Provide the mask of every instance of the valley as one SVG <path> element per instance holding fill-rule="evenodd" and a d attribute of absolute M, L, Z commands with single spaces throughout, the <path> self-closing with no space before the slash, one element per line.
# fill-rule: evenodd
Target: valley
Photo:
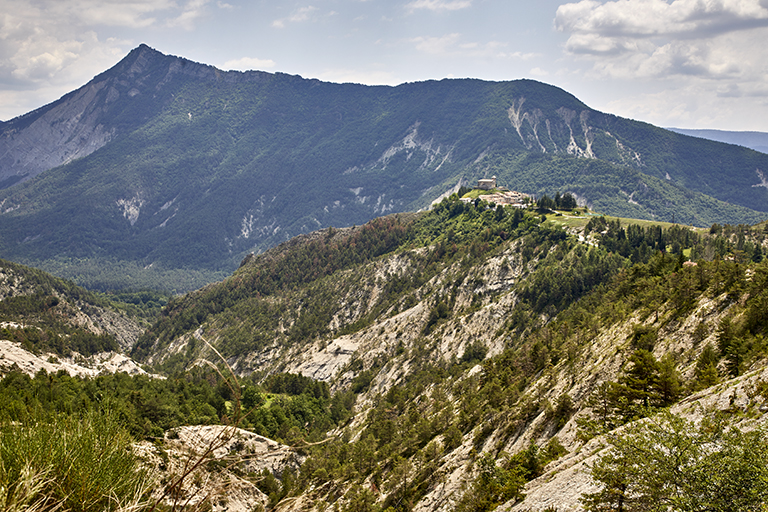
<path fill-rule="evenodd" d="M 119 374 L 80 378 L 43 372 L 24 377 L 12 370 L 0 383 L 5 417 L 18 421 L 36 413 L 31 404 L 62 414 L 98 414 L 97 396 L 110 396 L 134 439 L 156 440 L 140 449 L 142 463 L 167 485 L 142 496 L 147 507 L 159 500 L 170 508 L 184 500 L 190 509 L 237 510 L 325 510 L 328 505 L 343 510 L 584 510 L 586 495 L 601 490 L 589 471 L 624 430 L 642 433 L 643 418 L 667 414 L 698 423 L 711 416 L 748 430 L 761 427 L 768 404 L 766 393 L 766 226 L 715 225 L 707 230 L 605 217 L 590 212 L 497 206 L 482 200 L 465 203 L 454 193 L 427 212 L 390 215 L 353 228 L 320 230 L 246 259 L 230 277 L 192 293 L 172 299 L 129 349 L 132 357 L 166 378 Z M 267 467 L 258 465 L 264 456 L 249 448 L 253 435 L 293 462 Z M 27 389 L 34 399 L 8 398 L 11 389 Z M 221 425 L 215 436 L 205 438 L 203 425 Z M 183 433 L 191 451 L 178 445 L 177 436 Z M 31 289 L 16 278 L 15 290 Z"/>

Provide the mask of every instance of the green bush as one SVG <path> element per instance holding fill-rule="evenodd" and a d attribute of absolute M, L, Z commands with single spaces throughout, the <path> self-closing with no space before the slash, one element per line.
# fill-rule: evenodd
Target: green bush
<path fill-rule="evenodd" d="M 612 438 L 613 446 L 591 468 L 592 477 L 601 488 L 598 492 L 583 495 L 582 501 L 587 511 L 621 510 L 628 511 L 735 511 L 762 510 L 768 496 L 768 443 L 762 430 L 744 433 L 720 420 L 705 419 L 699 426 L 665 411 L 658 416 L 633 425 L 623 434 Z"/>
<path fill-rule="evenodd" d="M 523 489 L 525 482 L 521 466 L 513 465 L 508 468 L 503 464 L 498 466 L 491 454 L 487 453 L 477 461 L 479 471 L 477 476 L 467 491 L 457 505 L 456 510 L 462 512 L 483 512 L 493 510 L 498 506 L 512 499 L 519 500 L 524 499 Z"/>

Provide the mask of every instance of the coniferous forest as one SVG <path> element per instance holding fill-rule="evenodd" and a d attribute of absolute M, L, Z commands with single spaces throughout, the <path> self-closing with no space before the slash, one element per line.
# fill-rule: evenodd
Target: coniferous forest
<path fill-rule="evenodd" d="M 93 294 L 45 274 L 8 263 L 22 281 L 2 300 L 3 334 L 33 352 L 64 357 L 116 349 L 115 337 L 88 333 L 71 325 L 66 308 L 111 307 L 146 324 L 130 353 L 156 375 L 103 374 L 93 377 L 10 369 L 0 381 L 2 432 L 0 476 L 7 510 L 167 510 L 183 508 L 182 494 L 214 473 L 247 482 L 262 495 L 261 509 L 287 510 L 324 503 L 339 510 L 409 510 L 435 499 L 451 510 L 483 511 L 516 504 L 536 508 L 537 489 L 568 474 L 571 458 L 597 457 L 580 473 L 593 484 L 569 503 L 589 510 L 758 510 L 768 494 L 767 446 L 761 420 L 767 401 L 768 267 L 765 226 L 714 225 L 706 229 L 601 216 L 575 206 L 559 195 L 522 209 L 451 196 L 424 213 L 391 215 L 354 228 L 322 230 L 245 259 L 231 277 L 190 294 L 166 299 L 152 294 Z M 248 454 L 233 451 L 227 463 L 210 452 L 193 456 L 189 473 L 169 474 L 175 456 L 169 446 L 188 427 L 220 425 L 280 442 L 299 458 L 280 471 L 242 469 Z M 336 370 L 320 380 L 301 374 L 310 352 L 340 359 Z M 224 507 L 226 484 L 219 484 L 186 508 Z M 144 442 L 162 461 L 155 466 L 131 447 Z M 333 348 L 341 340 L 353 340 L 359 348 L 345 355 Z M 166 492 L 158 497 L 157 481 Z"/>

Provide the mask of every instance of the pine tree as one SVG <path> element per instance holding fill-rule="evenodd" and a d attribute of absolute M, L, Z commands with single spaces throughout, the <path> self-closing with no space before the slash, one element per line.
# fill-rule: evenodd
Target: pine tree
<path fill-rule="evenodd" d="M 665 410 L 654 418 L 638 422 L 626 429 L 625 433 L 611 438 L 612 447 L 591 467 L 592 478 L 600 487 L 600 491 L 583 495 L 582 500 L 586 510 L 592 512 L 614 510 L 626 512 L 663 511 L 697 512 L 707 510 L 728 512 L 761 510 L 768 497 L 768 441 L 763 430 L 744 433 L 729 426 L 721 420 L 703 420 L 701 424 L 696 425 Z"/>

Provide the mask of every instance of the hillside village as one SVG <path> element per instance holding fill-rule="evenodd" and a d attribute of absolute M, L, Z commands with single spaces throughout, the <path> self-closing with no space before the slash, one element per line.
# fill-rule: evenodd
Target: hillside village
<path fill-rule="evenodd" d="M 484 201 L 498 205 L 509 206 L 517 208 L 526 208 L 533 198 L 530 195 L 515 191 L 511 191 L 505 187 L 498 187 L 496 175 L 490 178 L 479 179 L 475 188 L 487 192 L 480 196 Z M 470 203 L 476 199 L 466 196 L 459 199 L 463 202 Z"/>

